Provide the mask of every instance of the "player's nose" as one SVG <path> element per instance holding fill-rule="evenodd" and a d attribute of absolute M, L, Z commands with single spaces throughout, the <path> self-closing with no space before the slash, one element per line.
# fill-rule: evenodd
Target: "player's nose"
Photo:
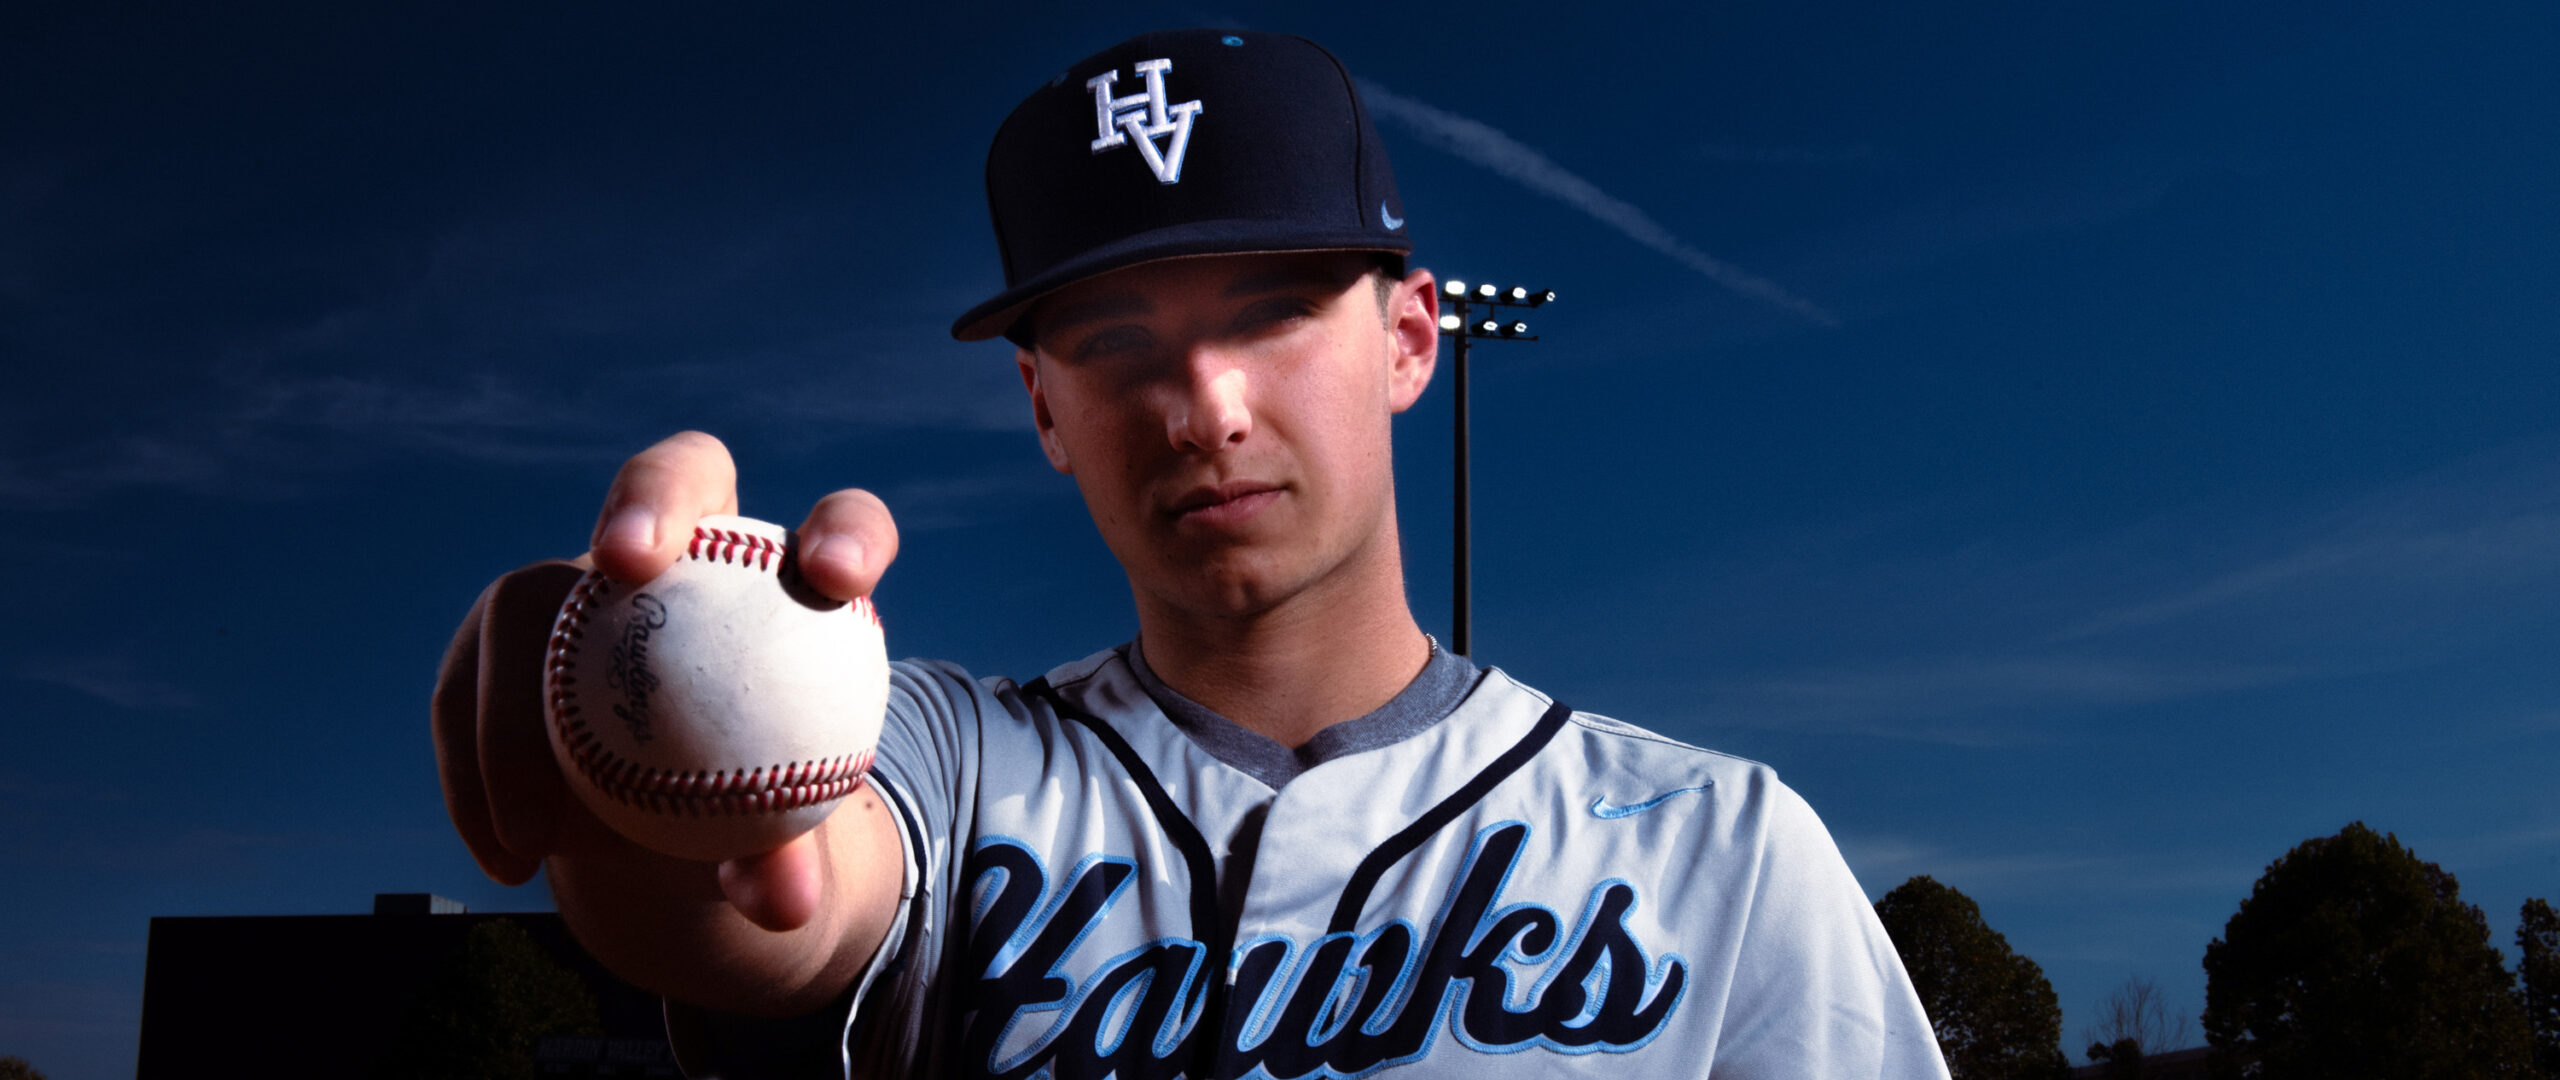
<path fill-rule="evenodd" d="M 1241 443 L 1250 435 L 1254 421 L 1248 404 L 1249 378 L 1244 368 L 1210 348 L 1195 348 L 1185 360 L 1184 371 L 1172 389 L 1173 397 L 1166 412 L 1168 438 L 1175 447 L 1187 452 L 1212 452 Z"/>

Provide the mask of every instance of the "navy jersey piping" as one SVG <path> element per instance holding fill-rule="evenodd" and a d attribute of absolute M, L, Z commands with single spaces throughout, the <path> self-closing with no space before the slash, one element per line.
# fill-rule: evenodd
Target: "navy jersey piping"
<path fill-rule="evenodd" d="M 1216 1077 L 1228 1038 L 1227 995 L 1236 926 L 1218 913 L 1215 860 L 1195 823 L 1176 806 L 1155 775 L 1120 733 L 1099 717 L 1069 703 L 1044 676 L 1022 686 L 1025 693 L 1048 701 L 1059 715 L 1090 729 L 1129 773 L 1161 827 L 1182 854 L 1190 880 L 1189 906 L 1195 934 L 1202 935 L 1208 1001 L 1191 1031 L 1196 1077 Z M 1464 785 L 1364 857 L 1339 900 L 1329 933 L 1349 931 L 1382 874 L 1483 798 L 1549 744 L 1573 713 L 1561 701 L 1552 703 L 1532 730 Z"/>
<path fill-rule="evenodd" d="M 1228 968 L 1231 962 L 1234 927 L 1217 914 L 1215 859 L 1195 824 L 1175 805 L 1154 774 L 1121 735 L 1105 721 L 1068 703 L 1042 676 L 1023 688 L 1026 692 L 1046 699 L 1059 714 L 1085 726 L 1099 738 L 1136 782 L 1150 809 L 1183 857 L 1190 880 L 1189 904 L 1193 933 L 1201 935 L 1206 1003 L 1191 1032 L 1198 1067 L 1190 1071 L 1196 1076 L 1211 1077 L 1223 1037 Z"/>
<path fill-rule="evenodd" d="M 875 986 L 897 974 L 907 965 L 924 924 L 931 890 L 925 887 L 925 879 L 931 874 L 931 855 L 913 802 L 875 770 L 864 778 L 895 810 L 914 859 L 919 879 L 909 904 L 909 929 L 896 954 L 875 979 Z"/>
<path fill-rule="evenodd" d="M 1560 701 L 1552 704 L 1531 731 L 1462 787 L 1373 850 L 1362 860 L 1342 893 L 1328 925 L 1328 935 L 1351 931 L 1381 875 L 1476 803 L 1525 764 L 1550 742 L 1573 712 L 1571 708 Z"/>
<path fill-rule="evenodd" d="M 918 879 L 906 913 L 906 931 L 897 951 L 872 979 L 870 990 L 884 993 L 908 965 L 924 935 L 929 901 L 934 891 L 925 885 L 931 873 L 931 856 L 913 802 L 875 769 L 864 778 L 889 806 L 898 820 L 916 869 Z M 848 1076 L 856 1046 L 875 1038 L 881 1014 L 878 1009 L 864 1007 L 868 993 L 855 998 L 850 988 L 845 1005 L 853 1011 L 853 1022 L 845 1028 L 838 1049 Z"/>

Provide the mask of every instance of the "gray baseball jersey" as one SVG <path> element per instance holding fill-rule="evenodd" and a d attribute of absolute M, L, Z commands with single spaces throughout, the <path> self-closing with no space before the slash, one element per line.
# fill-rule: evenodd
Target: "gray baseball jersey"
<path fill-rule="evenodd" d="M 1946 1077 L 1930 1026 L 1888 937 L 1814 812 L 1764 765 L 1696 748 L 1561 704 L 1488 668 L 1445 716 L 1382 745 L 1350 748 L 1273 787 L 1267 770 L 1237 767 L 1165 714 L 1124 646 L 1061 667 L 1028 685 L 974 680 L 950 665 L 900 662 L 873 779 L 906 838 L 905 916 L 819 1036 L 850 1076 L 1167 1077 L 1539 1076 Z M 681 1059 L 698 1075 L 753 1076 L 757 1032 L 671 1005 L 670 1026 Z"/>

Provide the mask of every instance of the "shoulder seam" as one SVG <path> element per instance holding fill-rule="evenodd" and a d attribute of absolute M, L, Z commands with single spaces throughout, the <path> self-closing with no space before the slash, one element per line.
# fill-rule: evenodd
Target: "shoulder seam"
<path fill-rule="evenodd" d="M 1062 690 L 1066 688 L 1080 686 L 1098 677 L 1104 665 L 1096 665 L 1094 668 L 1071 680 L 1063 683 L 1053 682 L 1048 683 L 1052 688 Z"/>
<path fill-rule="evenodd" d="M 1066 664 L 1062 664 L 1041 676 L 1053 689 L 1080 686 L 1099 677 L 1114 659 L 1126 664 L 1125 644 Z M 1062 682 L 1049 678 L 1060 669 L 1097 660 L 1086 671 L 1069 680 Z"/>
<path fill-rule="evenodd" d="M 1593 733 L 1658 744 L 1703 755 L 1726 759 L 1776 771 L 1764 762 L 1721 751 L 1689 744 L 1624 722 L 1576 711 L 1572 718 L 1576 726 Z"/>

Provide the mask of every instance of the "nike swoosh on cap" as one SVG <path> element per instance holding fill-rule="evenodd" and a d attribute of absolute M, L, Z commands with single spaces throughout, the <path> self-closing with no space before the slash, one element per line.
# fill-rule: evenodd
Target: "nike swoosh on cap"
<path fill-rule="evenodd" d="M 1405 219 L 1396 217 L 1390 212 L 1386 203 L 1382 202 L 1380 207 L 1382 223 L 1391 231 L 1401 229 L 1405 223 Z"/>

